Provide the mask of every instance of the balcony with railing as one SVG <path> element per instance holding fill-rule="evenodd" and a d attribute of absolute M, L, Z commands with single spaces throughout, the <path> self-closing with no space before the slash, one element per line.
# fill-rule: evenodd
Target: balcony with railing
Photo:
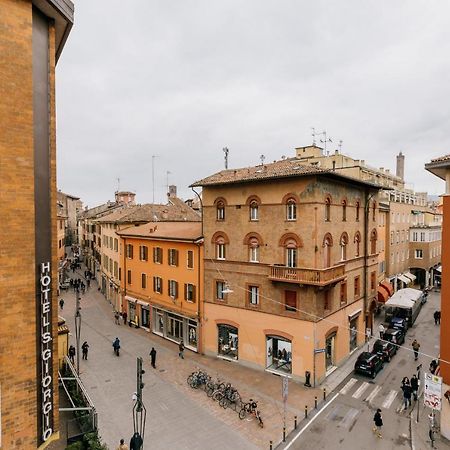
<path fill-rule="evenodd" d="M 270 271 L 269 280 L 276 281 L 323 287 L 328 285 L 335 284 L 345 279 L 345 264 L 341 264 L 332 267 L 320 269 L 306 268 L 295 268 L 277 265 L 270 266 Z"/>

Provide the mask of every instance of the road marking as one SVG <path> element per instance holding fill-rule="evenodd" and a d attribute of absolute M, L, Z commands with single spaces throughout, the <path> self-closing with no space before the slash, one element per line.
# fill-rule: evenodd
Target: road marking
<path fill-rule="evenodd" d="M 388 409 L 392 404 L 398 394 L 398 391 L 394 390 L 391 390 L 388 396 L 382 405 L 383 408 Z"/>
<path fill-rule="evenodd" d="M 363 382 L 363 383 L 355 392 L 352 396 L 353 398 L 358 399 L 362 394 L 369 386 L 369 383 L 367 382 Z"/>
<path fill-rule="evenodd" d="M 359 414 L 359 410 L 354 408 L 351 408 L 345 415 L 341 422 L 341 423 L 345 428 L 349 428 L 351 425 L 356 416 Z"/>
<path fill-rule="evenodd" d="M 161 409 L 165 411 L 169 411 L 169 407 L 165 404 L 164 403 L 160 403 L 159 405 Z"/>
<path fill-rule="evenodd" d="M 366 401 L 369 403 L 371 403 L 381 389 L 381 386 L 376 386 L 372 391 L 367 397 L 365 400 Z"/>
<path fill-rule="evenodd" d="M 353 378 L 351 378 L 339 392 L 341 394 L 345 395 L 357 381 L 357 379 Z"/>
<path fill-rule="evenodd" d="M 285 448 L 285 450 L 288 450 L 299 436 L 307 429 L 332 402 L 338 397 L 339 393 L 336 393 L 323 407 L 310 421 L 310 422 L 305 425 Z"/>

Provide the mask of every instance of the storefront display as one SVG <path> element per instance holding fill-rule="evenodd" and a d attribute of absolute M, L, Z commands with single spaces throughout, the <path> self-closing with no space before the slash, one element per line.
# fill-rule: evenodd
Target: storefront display
<path fill-rule="evenodd" d="M 234 327 L 223 324 L 219 324 L 218 327 L 218 354 L 222 356 L 228 357 L 237 360 L 238 358 L 238 329 Z"/>
<path fill-rule="evenodd" d="M 350 352 L 357 348 L 357 336 L 358 332 L 357 329 L 358 321 L 358 317 L 357 317 L 350 321 L 349 320 L 350 336 L 350 341 L 349 345 L 350 349 Z"/>
<path fill-rule="evenodd" d="M 266 368 L 272 370 L 279 371 L 287 373 L 292 373 L 292 346 L 291 341 L 286 339 L 273 336 L 266 336 L 266 349 L 267 353 L 266 362 Z"/>
<path fill-rule="evenodd" d="M 141 326 L 145 328 L 149 328 L 150 316 L 150 312 L 148 308 L 149 307 L 142 306 L 141 309 Z"/>

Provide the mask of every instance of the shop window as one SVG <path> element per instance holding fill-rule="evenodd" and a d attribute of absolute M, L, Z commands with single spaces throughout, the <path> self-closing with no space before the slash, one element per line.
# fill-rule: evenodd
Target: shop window
<path fill-rule="evenodd" d="M 158 264 L 162 264 L 163 262 L 163 249 L 160 247 L 154 247 L 153 250 L 153 262 Z"/>
<path fill-rule="evenodd" d="M 192 269 L 194 268 L 194 254 L 192 250 L 188 250 L 187 253 L 187 268 Z"/>
<path fill-rule="evenodd" d="M 168 280 L 168 288 L 169 296 L 173 298 L 174 299 L 178 298 L 178 282 L 174 280 Z"/>
<path fill-rule="evenodd" d="M 132 274 L 131 270 L 127 270 L 127 283 L 130 284 L 132 283 Z"/>
<path fill-rule="evenodd" d="M 325 346 L 325 360 L 326 370 L 328 370 L 335 366 L 335 347 L 336 333 L 333 333 L 326 337 Z"/>
<path fill-rule="evenodd" d="M 219 201 L 216 205 L 216 219 L 219 221 L 224 221 L 225 219 L 225 205 L 223 201 Z"/>
<path fill-rule="evenodd" d="M 150 319 L 150 315 L 148 307 L 142 307 L 141 312 L 141 325 L 142 327 L 149 328 L 150 324 L 149 319 Z"/>
<path fill-rule="evenodd" d="M 238 358 L 238 329 L 232 326 L 224 324 L 218 324 L 218 354 L 223 356 L 237 360 Z"/>
<path fill-rule="evenodd" d="M 163 335 L 164 335 L 164 315 L 163 311 L 155 308 L 154 311 L 154 330 L 152 330 L 158 334 Z"/>
<path fill-rule="evenodd" d="M 248 301 L 249 305 L 256 306 L 259 304 L 259 287 L 257 286 L 249 286 L 248 289 Z"/>
<path fill-rule="evenodd" d="M 156 292 L 162 294 L 163 292 L 162 280 L 160 277 L 154 276 L 153 279 L 153 288 L 154 292 Z"/>
<path fill-rule="evenodd" d="M 192 284 L 184 284 L 184 290 L 185 294 L 184 296 L 185 300 L 191 302 L 195 302 L 196 298 L 196 287 Z"/>
<path fill-rule="evenodd" d="M 148 261 L 148 247 L 146 246 L 139 246 L 140 258 L 141 261 Z"/>
<path fill-rule="evenodd" d="M 350 336 L 349 337 L 349 346 L 350 352 L 356 349 L 357 347 L 358 324 L 358 317 L 356 317 L 349 321 Z"/>
<path fill-rule="evenodd" d="M 286 290 L 285 293 L 285 311 L 291 311 L 295 312 L 297 309 L 297 295 L 296 291 L 292 291 Z"/>
<path fill-rule="evenodd" d="M 341 305 L 346 303 L 347 301 L 347 283 L 345 282 L 341 282 L 340 287 L 340 301 Z"/>
<path fill-rule="evenodd" d="M 266 336 L 266 369 L 273 370 L 283 372 L 288 374 L 292 373 L 292 342 L 286 339 L 274 336 Z"/>
<path fill-rule="evenodd" d="M 325 221 L 331 221 L 331 198 L 329 197 L 328 196 L 325 200 Z"/>
<path fill-rule="evenodd" d="M 182 318 L 172 313 L 167 313 L 167 330 L 166 332 L 168 337 L 173 339 L 179 342 L 183 339 L 183 322 Z"/>
<path fill-rule="evenodd" d="M 145 273 L 142 273 L 141 276 L 141 285 L 142 289 L 146 289 L 147 285 L 147 277 Z"/>
<path fill-rule="evenodd" d="M 188 323 L 188 344 L 192 347 L 197 348 L 197 322 L 193 320 L 189 320 Z"/>
<path fill-rule="evenodd" d="M 132 259 L 133 259 L 133 245 L 131 244 L 127 244 L 126 249 L 126 257 Z"/>
<path fill-rule="evenodd" d="M 290 197 L 287 201 L 286 206 L 286 219 L 289 221 L 295 221 L 297 217 L 297 207 L 295 199 L 291 198 Z"/>
<path fill-rule="evenodd" d="M 259 206 L 256 200 L 253 200 L 250 204 L 250 220 L 253 221 L 258 221 L 259 219 Z"/>
<path fill-rule="evenodd" d="M 178 266 L 178 250 L 176 249 L 168 249 L 168 257 L 169 265 L 174 266 Z"/>

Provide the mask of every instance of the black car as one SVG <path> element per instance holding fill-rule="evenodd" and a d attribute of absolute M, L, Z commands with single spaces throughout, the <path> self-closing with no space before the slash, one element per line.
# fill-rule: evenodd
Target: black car
<path fill-rule="evenodd" d="M 382 358 L 375 353 L 366 352 L 362 352 L 358 357 L 354 367 L 355 372 L 359 372 L 370 376 L 374 379 L 377 374 L 383 367 L 383 362 Z"/>
<path fill-rule="evenodd" d="M 405 333 L 402 329 L 396 328 L 389 328 L 389 329 L 385 331 L 383 335 L 383 339 L 392 343 L 393 344 L 402 345 L 405 341 Z"/>
<path fill-rule="evenodd" d="M 406 331 L 408 327 L 408 320 L 405 318 L 397 317 L 393 317 L 390 322 L 390 324 L 389 328 L 401 329 L 406 332 Z"/>
<path fill-rule="evenodd" d="M 378 339 L 379 340 L 376 340 L 373 346 L 372 353 L 375 353 L 381 357 L 384 361 L 389 362 L 394 355 L 395 355 L 397 351 L 397 347 L 390 342 Z"/>

